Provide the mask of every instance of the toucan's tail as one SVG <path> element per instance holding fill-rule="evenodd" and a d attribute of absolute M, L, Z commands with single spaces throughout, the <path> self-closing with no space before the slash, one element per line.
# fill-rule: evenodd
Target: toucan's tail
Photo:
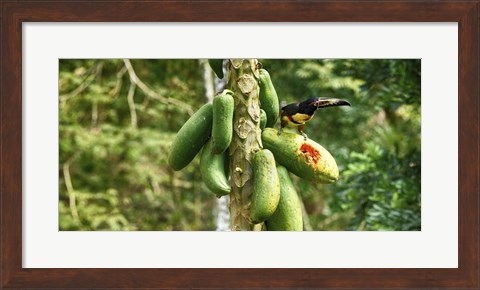
<path fill-rule="evenodd" d="M 320 108 L 332 106 L 351 106 L 349 102 L 345 100 L 341 99 L 333 98 L 318 98 L 315 100 L 308 104 L 311 105 L 312 105 L 318 108 Z"/>

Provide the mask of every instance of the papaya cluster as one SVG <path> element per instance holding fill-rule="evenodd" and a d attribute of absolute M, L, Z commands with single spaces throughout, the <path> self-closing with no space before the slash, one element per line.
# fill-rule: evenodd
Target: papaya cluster
<path fill-rule="evenodd" d="M 303 231 L 303 226 L 301 202 L 289 175 L 290 172 L 311 182 L 328 183 L 335 182 L 338 178 L 338 170 L 335 160 L 327 150 L 314 141 L 294 133 L 284 132 L 280 134 L 274 127 L 277 122 L 279 111 L 279 100 L 269 74 L 265 69 L 259 69 L 259 75 L 260 127 L 262 131 L 261 137 L 263 148 L 254 153 L 252 164 L 253 174 L 253 186 L 248 221 L 253 224 L 264 223 L 267 230 L 272 231 Z M 228 155 L 227 150 L 232 140 L 233 130 L 234 98 L 234 91 L 224 90 L 214 97 L 212 104 L 208 103 L 201 107 L 181 128 L 174 139 L 168 158 L 169 166 L 177 171 L 182 169 L 189 164 L 200 151 L 200 170 L 204 184 L 218 197 L 229 194 L 232 189 L 228 179 Z M 209 60 L 211 67 L 219 78 L 223 78 L 222 60 Z"/>

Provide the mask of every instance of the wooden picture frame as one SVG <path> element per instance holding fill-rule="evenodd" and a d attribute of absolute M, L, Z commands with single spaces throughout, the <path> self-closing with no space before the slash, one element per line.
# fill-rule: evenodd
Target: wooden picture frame
<path fill-rule="evenodd" d="M 6 288 L 178 288 L 313 288 L 438 288 L 479 289 L 479 66 L 479 1 L 406 1 L 329 1 L 307 2 L 290 0 L 286 1 L 128 1 L 22 1 L 6 0 L 1 3 L 1 186 L 1 287 Z M 459 39 L 458 80 L 459 89 L 458 182 L 458 213 L 458 268 L 380 269 L 215 269 L 48 269 L 22 268 L 22 25 L 26 22 L 457 22 Z"/>

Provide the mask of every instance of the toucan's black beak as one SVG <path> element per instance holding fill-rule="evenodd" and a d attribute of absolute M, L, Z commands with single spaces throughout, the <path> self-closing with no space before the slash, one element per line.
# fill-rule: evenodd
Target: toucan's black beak
<path fill-rule="evenodd" d="M 319 108 L 327 107 L 332 106 L 351 106 L 349 102 L 345 100 L 341 99 L 331 98 L 319 98 L 318 100 L 313 103 L 313 105 L 317 106 Z"/>

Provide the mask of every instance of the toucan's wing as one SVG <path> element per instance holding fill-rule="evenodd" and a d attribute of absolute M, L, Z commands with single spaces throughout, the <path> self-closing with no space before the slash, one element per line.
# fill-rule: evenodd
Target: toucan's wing
<path fill-rule="evenodd" d="M 287 105 L 283 107 L 282 106 L 281 113 L 283 115 L 292 115 L 298 112 L 298 103 L 294 103 Z"/>

